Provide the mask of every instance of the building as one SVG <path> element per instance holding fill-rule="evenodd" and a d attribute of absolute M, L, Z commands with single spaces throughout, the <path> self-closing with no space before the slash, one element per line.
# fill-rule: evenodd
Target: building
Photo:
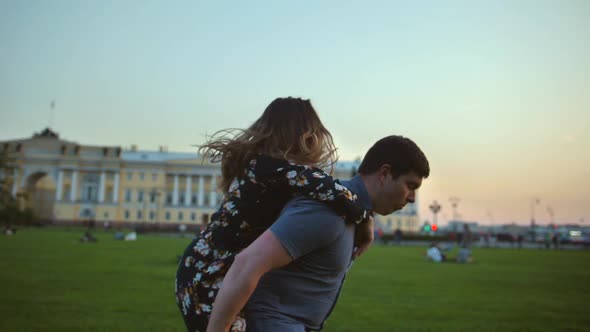
<path fill-rule="evenodd" d="M 58 135 L 48 128 L 30 138 L 0 142 L 0 148 L 7 158 L 8 163 L 1 176 L 10 178 L 12 195 L 17 198 L 21 207 L 32 208 L 35 215 L 41 219 L 65 223 L 91 220 L 102 221 L 181 223 L 206 224 L 220 201 L 221 195 L 216 188 L 221 171 L 218 165 L 212 165 L 195 153 L 174 153 L 162 148 L 158 151 L 140 151 L 135 146 L 128 150 L 113 146 L 90 146 L 60 139 Z"/>
<path fill-rule="evenodd" d="M 79 223 L 91 220 L 102 222 L 109 221 L 132 223 L 142 222 L 172 224 L 183 223 L 205 225 L 220 202 L 223 194 L 217 188 L 221 174 L 220 165 L 210 163 L 196 153 L 182 153 L 170 152 L 163 147 L 156 151 L 143 151 L 134 146 L 126 150 L 116 146 L 96 146 L 84 145 L 61 139 L 58 134 L 48 128 L 30 138 L 0 142 L 0 151 L 7 157 L 8 165 L 0 175 L 9 179 L 12 195 L 18 199 L 21 208 L 31 208 L 36 216 L 43 220 L 50 220 L 57 223 Z M 408 204 L 404 209 L 388 216 L 376 216 L 376 229 L 380 228 L 385 232 L 392 232 L 398 228 L 405 232 L 416 232 L 420 228 L 416 204 Z M 345 180 L 353 177 L 360 164 L 360 160 L 339 162 L 334 166 L 334 177 Z"/>

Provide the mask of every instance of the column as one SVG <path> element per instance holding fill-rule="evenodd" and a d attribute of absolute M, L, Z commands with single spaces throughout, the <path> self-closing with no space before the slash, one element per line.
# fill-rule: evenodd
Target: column
<path fill-rule="evenodd" d="M 98 196 L 99 203 L 103 203 L 104 202 L 105 192 L 105 181 L 106 175 L 104 171 L 102 171 L 100 176 L 99 191 Z"/>
<path fill-rule="evenodd" d="M 114 182 L 113 203 L 118 203 L 119 182 L 119 174 L 117 171 L 114 175 Z"/>
<path fill-rule="evenodd" d="M 215 207 L 216 205 L 217 196 L 217 192 L 216 175 L 212 175 L 211 178 L 211 184 L 210 199 L 209 203 L 210 207 Z"/>
<path fill-rule="evenodd" d="M 199 177 L 198 188 L 198 194 L 197 201 L 198 206 L 202 206 L 204 202 L 204 178 L 201 174 Z"/>
<path fill-rule="evenodd" d="M 178 195 L 179 197 L 178 188 L 178 174 L 175 174 L 174 177 L 174 183 L 173 196 L 173 200 L 172 205 L 174 206 L 178 205 Z"/>
<path fill-rule="evenodd" d="M 186 182 L 185 201 L 185 206 L 190 206 L 192 199 L 192 192 L 191 188 L 192 184 L 192 177 L 189 173 L 187 176 Z"/>
<path fill-rule="evenodd" d="M 12 196 L 16 198 L 17 191 L 18 187 L 17 185 L 18 175 L 18 169 L 16 168 L 14 168 L 13 173 L 13 181 L 12 192 Z"/>
<path fill-rule="evenodd" d="M 62 199 L 63 181 L 63 170 L 59 170 L 58 173 L 57 185 L 56 192 L 56 201 L 61 201 Z"/>
<path fill-rule="evenodd" d="M 78 171 L 76 170 L 74 170 L 72 174 L 71 186 L 70 197 L 70 201 L 72 202 L 76 201 L 77 189 L 77 175 Z"/>

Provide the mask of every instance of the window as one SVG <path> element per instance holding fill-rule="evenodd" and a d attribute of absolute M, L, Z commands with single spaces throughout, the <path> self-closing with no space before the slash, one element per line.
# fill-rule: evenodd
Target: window
<path fill-rule="evenodd" d="M 131 172 L 127 172 L 127 180 L 130 180 L 128 181 L 132 180 L 133 176 L 133 173 Z"/>
<path fill-rule="evenodd" d="M 173 204 L 172 203 L 172 193 L 168 193 L 166 197 L 166 203 L 169 205 Z"/>
<path fill-rule="evenodd" d="M 144 198 L 144 192 L 143 190 L 139 190 L 138 193 L 138 202 L 143 202 Z"/>
<path fill-rule="evenodd" d="M 113 199 L 114 190 L 112 186 L 108 186 L 106 189 L 106 200 L 112 203 Z"/>
<path fill-rule="evenodd" d="M 130 214 L 129 210 L 125 210 L 124 214 L 125 218 L 125 219 L 129 219 L 130 215 Z"/>
<path fill-rule="evenodd" d="M 154 211 L 150 211 L 149 214 L 149 218 L 150 220 L 154 220 L 155 218 L 155 213 Z"/>
<path fill-rule="evenodd" d="M 131 189 L 126 189 L 125 192 L 125 201 L 127 202 L 131 202 Z"/>
<path fill-rule="evenodd" d="M 145 174 L 146 173 L 142 172 L 140 174 L 140 179 L 142 182 L 145 178 Z"/>
<path fill-rule="evenodd" d="M 181 194 L 179 200 L 179 204 L 184 204 L 185 200 L 185 195 L 183 194 Z"/>
<path fill-rule="evenodd" d="M 166 211 L 165 216 L 166 220 L 170 220 L 170 212 L 168 211 Z"/>
<path fill-rule="evenodd" d="M 179 221 L 183 220 L 183 212 L 179 212 L 178 215 L 178 219 Z"/>
<path fill-rule="evenodd" d="M 157 181 L 157 173 L 153 173 L 152 176 L 152 180 L 153 182 Z"/>
<path fill-rule="evenodd" d="M 202 223 L 204 224 L 208 224 L 209 222 L 209 214 L 205 213 L 202 216 Z"/>
<path fill-rule="evenodd" d="M 151 192 L 150 193 L 150 202 L 153 203 L 156 201 L 156 193 L 157 192 L 153 191 Z"/>
<path fill-rule="evenodd" d="M 192 205 L 197 205 L 197 197 L 196 195 L 192 195 L 191 202 Z"/>
<path fill-rule="evenodd" d="M 141 210 L 138 210 L 137 213 L 137 219 L 140 220 L 143 218 L 143 215 Z"/>
<path fill-rule="evenodd" d="M 196 213 L 192 212 L 194 213 L 191 213 L 191 218 L 190 216 L 191 220 L 191 221 L 195 221 L 196 219 Z"/>

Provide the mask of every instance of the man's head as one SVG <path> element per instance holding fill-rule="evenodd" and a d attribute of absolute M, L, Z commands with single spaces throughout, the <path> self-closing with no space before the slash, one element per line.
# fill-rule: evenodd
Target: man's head
<path fill-rule="evenodd" d="M 366 154 L 358 170 L 366 186 L 372 201 L 373 209 L 377 214 L 386 215 L 403 208 L 407 203 L 415 202 L 415 192 L 421 185 L 423 178 L 428 178 L 430 171 L 429 164 L 424 154 L 412 140 L 401 136 L 388 136 L 375 143 Z"/>

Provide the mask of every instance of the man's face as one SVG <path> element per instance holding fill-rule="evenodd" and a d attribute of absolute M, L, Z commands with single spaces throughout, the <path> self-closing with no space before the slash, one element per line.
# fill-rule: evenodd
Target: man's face
<path fill-rule="evenodd" d="M 422 185 L 422 177 L 412 171 L 401 175 L 394 179 L 390 171 L 386 171 L 381 173 L 379 177 L 378 192 L 373 203 L 373 210 L 377 213 L 383 215 L 387 215 L 403 208 L 406 204 L 415 202 L 416 194 L 416 190 Z"/>

